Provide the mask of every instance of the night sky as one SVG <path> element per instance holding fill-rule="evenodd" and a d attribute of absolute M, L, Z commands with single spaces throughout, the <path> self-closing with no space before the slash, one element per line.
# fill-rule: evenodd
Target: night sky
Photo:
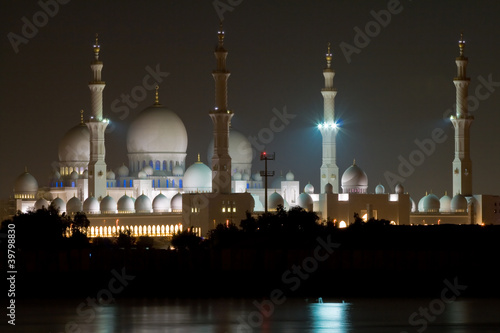
<path fill-rule="evenodd" d="M 292 171 L 303 186 L 310 182 L 319 190 L 319 170 L 321 163 L 321 136 L 316 126 L 323 113 L 322 86 L 327 42 L 331 41 L 337 93 L 335 114 L 342 128 L 337 138 L 337 160 L 341 175 L 354 160 L 368 175 L 370 193 L 379 182 L 389 188 L 385 173 L 397 174 L 401 157 L 407 160 L 418 147 L 414 141 L 430 139 L 435 129 L 442 129 L 447 138 L 404 179 L 405 190 L 416 200 L 431 190 L 439 196 L 452 192 L 453 127 L 443 116 L 455 104 L 455 88 L 452 81 L 456 73 L 455 57 L 459 54 L 457 43 L 462 30 L 467 44 L 465 53 L 469 58 L 468 75 L 471 79 L 469 92 L 479 103 L 471 112 L 475 117 L 471 130 L 474 193 L 500 194 L 499 167 L 500 163 L 498 125 L 500 121 L 500 1 L 460 1 L 402 0 L 384 27 L 376 23 L 373 13 L 388 9 L 388 1 L 304 1 L 218 0 L 233 10 L 224 12 L 225 46 L 229 53 L 227 63 L 231 76 L 228 83 L 229 105 L 234 112 L 232 127 L 248 136 L 266 138 L 266 150 L 276 152 L 276 160 L 268 165 L 278 173 Z M 65 132 L 80 122 L 80 109 L 90 112 L 90 93 L 87 85 L 91 78 L 90 64 L 95 33 L 99 32 L 104 81 L 104 114 L 113 124 L 106 136 L 107 165 L 114 170 L 127 160 L 126 133 L 131 121 L 145 108 L 154 103 L 154 90 L 132 107 L 121 108 L 120 96 L 141 85 L 149 67 L 164 72 L 160 86 L 160 102 L 176 112 L 184 122 L 188 133 L 187 166 L 191 165 L 199 152 L 206 165 L 207 147 L 212 135 L 212 124 L 207 112 L 214 106 L 214 84 L 211 72 L 215 67 L 214 50 L 220 16 L 211 0 L 113 1 L 74 0 L 59 5 L 58 12 L 44 22 L 39 2 L 7 0 L 0 5 L 1 53 L 1 132 L 0 198 L 11 196 L 15 178 L 26 168 L 37 178 L 40 186 L 46 186 L 53 166 L 58 160 L 58 145 Z M 284 110 L 294 116 L 281 132 L 273 133 L 272 139 L 262 136 L 275 114 L 272 109 Z M 22 38 L 25 21 L 33 22 L 34 15 L 40 25 L 38 32 L 17 46 L 17 54 L 9 40 L 9 32 Z M 364 32 L 367 24 L 372 37 L 365 41 L 355 40 L 357 27 Z M 253 173 L 263 169 L 263 163 L 255 159 Z M 346 58 L 341 46 L 357 49 Z"/>

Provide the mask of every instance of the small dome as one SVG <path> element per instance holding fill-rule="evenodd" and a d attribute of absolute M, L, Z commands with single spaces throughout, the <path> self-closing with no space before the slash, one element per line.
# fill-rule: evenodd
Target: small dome
<path fill-rule="evenodd" d="M 385 188 L 382 184 L 378 184 L 375 188 L 375 194 L 385 194 Z"/>
<path fill-rule="evenodd" d="M 286 180 L 289 181 L 294 181 L 294 177 L 295 177 L 293 173 L 290 170 L 285 176 Z"/>
<path fill-rule="evenodd" d="M 145 173 L 142 169 L 141 171 L 138 172 L 138 178 L 141 179 L 146 179 L 147 177 L 146 171 Z"/>
<path fill-rule="evenodd" d="M 84 179 L 88 179 L 88 170 L 84 170 L 84 172 L 82 174 L 82 178 Z"/>
<path fill-rule="evenodd" d="M 181 193 L 177 193 L 171 200 L 171 204 L 170 204 L 172 212 L 182 212 L 182 195 Z"/>
<path fill-rule="evenodd" d="M 184 170 L 180 165 L 176 165 L 172 170 L 173 177 L 174 176 L 183 176 L 184 172 Z"/>
<path fill-rule="evenodd" d="M 312 211 L 313 209 L 313 200 L 311 196 L 307 193 L 304 192 L 300 194 L 298 198 L 298 205 L 303 208 L 309 211 Z"/>
<path fill-rule="evenodd" d="M 18 176 L 15 182 L 14 189 L 15 196 L 21 198 L 33 198 L 34 200 L 36 194 L 38 190 L 38 183 L 33 175 L 27 172 L 25 172 Z"/>
<path fill-rule="evenodd" d="M 333 185 L 329 183 L 328 182 L 325 186 L 325 193 L 330 194 L 334 193 L 333 192 Z M 305 192 L 311 194 L 314 192 Z"/>
<path fill-rule="evenodd" d="M 110 196 L 108 195 L 102 199 L 100 203 L 100 210 L 102 214 L 115 214 L 117 211 L 117 205 L 116 201 Z"/>
<path fill-rule="evenodd" d="M 119 213 L 133 213 L 135 210 L 134 204 L 134 200 L 130 197 L 125 194 L 118 200 L 117 207 Z"/>
<path fill-rule="evenodd" d="M 312 184 L 308 183 L 309 184 L 305 185 L 304 190 L 305 193 L 312 194 L 314 193 L 314 186 Z"/>
<path fill-rule="evenodd" d="M 458 194 L 454 196 L 451 201 L 451 211 L 455 213 L 456 212 L 467 212 L 467 199 L 462 194 Z"/>
<path fill-rule="evenodd" d="M 417 206 L 414 200 L 410 197 L 410 208 L 412 213 L 417 212 Z"/>
<path fill-rule="evenodd" d="M 284 200 L 282 196 L 278 193 L 276 191 L 270 195 L 268 201 L 269 209 L 276 210 L 279 205 L 284 206 Z"/>
<path fill-rule="evenodd" d="M 48 209 L 50 204 L 49 203 L 48 201 L 43 198 L 41 198 L 37 200 L 34 205 L 35 210 L 44 209 L 42 208 Z"/>
<path fill-rule="evenodd" d="M 446 194 L 440 198 L 440 208 L 439 212 L 448 213 L 452 212 L 451 211 L 451 204 L 452 198 Z"/>
<path fill-rule="evenodd" d="M 152 205 L 154 213 L 167 212 L 170 206 L 170 201 L 166 196 L 161 193 L 154 198 Z"/>
<path fill-rule="evenodd" d="M 61 178 L 61 177 L 60 173 L 56 170 L 54 170 L 51 175 L 51 179 L 56 180 L 60 180 Z"/>
<path fill-rule="evenodd" d="M 252 177 L 254 181 L 262 181 L 262 177 L 258 171 L 257 173 L 253 174 Z"/>
<path fill-rule="evenodd" d="M 145 172 L 147 176 L 149 176 L 153 175 L 154 171 L 152 167 L 148 165 L 149 166 L 145 166 L 142 171 L 144 171 Z"/>
<path fill-rule="evenodd" d="M 183 188 L 206 190 L 210 190 L 212 187 L 212 172 L 210 168 L 202 162 L 198 161 L 192 165 L 185 171 L 183 179 Z"/>
<path fill-rule="evenodd" d="M 100 206 L 98 201 L 95 197 L 91 196 L 93 197 L 89 197 L 84 201 L 83 206 L 83 211 L 87 214 L 98 214 L 100 210 Z"/>
<path fill-rule="evenodd" d="M 69 214 L 73 214 L 79 212 L 80 212 L 83 210 L 83 206 L 81 200 L 77 197 L 75 196 L 69 200 L 68 201 L 66 207 L 67 213 Z"/>
<path fill-rule="evenodd" d="M 145 194 L 141 194 L 135 201 L 135 211 L 138 213 L 151 213 L 152 209 L 152 203 L 148 196 L 145 195 Z"/>
<path fill-rule="evenodd" d="M 109 180 L 115 180 L 116 178 L 116 177 L 115 173 L 111 170 L 107 172 L 106 179 Z"/>
<path fill-rule="evenodd" d="M 250 179 L 250 175 L 248 173 L 244 172 L 242 176 L 242 180 L 249 181 Z"/>
<path fill-rule="evenodd" d="M 78 172 L 74 171 L 72 171 L 70 175 L 70 179 L 73 180 L 78 180 L 79 178 L 79 176 Z"/>
<path fill-rule="evenodd" d="M 439 199 L 435 194 L 431 193 L 429 194 L 423 198 L 423 212 L 439 212 L 440 207 L 440 203 Z"/>
<path fill-rule="evenodd" d="M 343 174 L 341 179 L 343 192 L 346 193 L 366 193 L 368 185 L 368 178 L 365 172 L 354 163 L 348 168 Z"/>
<path fill-rule="evenodd" d="M 233 180 L 241 180 L 242 178 L 242 174 L 240 172 L 236 172 L 233 176 Z"/>
<path fill-rule="evenodd" d="M 118 178 L 119 177 L 128 177 L 129 175 L 129 168 L 124 164 L 117 169 Z"/>
<path fill-rule="evenodd" d="M 398 194 L 404 194 L 404 188 L 399 182 L 395 187 L 395 193 Z"/>
<path fill-rule="evenodd" d="M 77 162 L 88 163 L 90 158 L 90 132 L 88 128 L 85 124 L 79 124 L 72 128 L 67 132 L 59 143 L 58 153 L 60 162 Z"/>
<path fill-rule="evenodd" d="M 67 212 L 66 211 L 66 203 L 61 198 L 57 197 L 51 202 L 50 206 L 56 209 L 61 213 Z"/>

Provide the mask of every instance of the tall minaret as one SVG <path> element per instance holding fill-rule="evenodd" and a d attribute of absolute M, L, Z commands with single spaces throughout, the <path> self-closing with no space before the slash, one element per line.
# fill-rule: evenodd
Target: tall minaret
<path fill-rule="evenodd" d="M 324 100 L 324 122 L 318 125 L 323 138 L 322 147 L 322 164 L 320 170 L 321 175 L 320 182 L 320 193 L 325 193 L 325 185 L 329 183 L 333 186 L 333 193 L 339 193 L 339 170 L 336 164 L 336 137 L 338 130 L 335 120 L 334 113 L 334 101 L 337 91 L 333 86 L 333 80 L 335 73 L 331 67 L 332 54 L 330 50 L 330 43 L 328 43 L 328 48 L 326 56 L 327 67 L 322 71 L 325 79 L 325 87 L 321 90 Z"/>
<path fill-rule="evenodd" d="M 453 162 L 453 195 L 460 194 L 467 196 L 472 195 L 472 163 L 470 157 L 470 127 L 474 117 L 469 115 L 467 102 L 468 92 L 468 87 L 470 80 L 466 75 L 466 67 L 468 62 L 468 58 L 464 56 L 465 43 L 462 33 L 459 42 L 460 55 L 456 58 L 457 72 L 457 76 L 453 81 L 456 87 L 456 114 L 450 117 L 452 123 L 455 129 L 455 156 Z"/>
<path fill-rule="evenodd" d="M 212 159 L 212 186 L 213 192 L 225 194 L 231 193 L 231 158 L 229 155 L 229 132 L 230 122 L 233 115 L 232 111 L 228 110 L 227 105 L 227 83 L 230 73 L 226 68 L 226 62 L 227 52 L 224 48 L 223 44 L 224 40 L 224 32 L 221 21 L 218 33 L 218 44 L 215 50 L 215 55 L 217 62 L 217 68 L 212 74 L 215 81 L 215 108 L 209 113 L 214 125 L 214 153 Z"/>
<path fill-rule="evenodd" d="M 91 115 L 90 119 L 87 123 L 90 133 L 90 158 L 88 167 L 89 181 L 89 193 L 99 200 L 106 196 L 106 174 L 105 151 L 105 142 L 104 138 L 105 130 L 108 124 L 108 120 L 103 118 L 103 99 L 102 97 L 105 84 L 101 79 L 101 73 L 103 65 L 99 58 L 100 47 L 97 34 L 94 46 L 93 44 L 94 59 L 91 63 L 91 69 L 93 73 L 93 78 L 89 85 L 91 96 Z"/>

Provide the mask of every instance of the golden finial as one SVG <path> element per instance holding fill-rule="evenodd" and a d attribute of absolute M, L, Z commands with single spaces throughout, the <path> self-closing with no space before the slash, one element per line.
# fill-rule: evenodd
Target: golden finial
<path fill-rule="evenodd" d="M 459 45 L 460 53 L 460 57 L 463 57 L 464 53 L 465 45 L 465 41 L 463 37 L 463 31 L 460 35 Z"/>
<path fill-rule="evenodd" d="M 357 165 L 356 164 L 356 162 L 354 158 L 353 160 L 353 166 Z"/>
<path fill-rule="evenodd" d="M 197 158 L 197 162 L 195 163 L 202 163 L 201 160 L 200 155 L 198 152 Z"/>
<path fill-rule="evenodd" d="M 223 22 L 221 19 L 219 28 L 218 33 L 219 46 L 223 46 L 224 37 Z"/>
<path fill-rule="evenodd" d="M 332 57 L 331 50 L 331 44 L 332 43 L 328 42 L 327 51 L 326 55 L 327 67 L 330 68 L 331 64 Z"/>
<path fill-rule="evenodd" d="M 98 59 L 100 50 L 100 47 L 98 37 L 98 33 L 96 33 L 95 42 L 93 46 L 93 49 L 96 59 Z"/>
<path fill-rule="evenodd" d="M 83 125 L 84 123 L 84 118 L 83 114 L 84 112 L 83 108 L 80 112 L 80 124 Z"/>
<path fill-rule="evenodd" d="M 156 84 L 155 91 L 156 89 L 155 94 L 155 105 L 160 105 L 159 100 L 159 86 L 157 85 Z"/>

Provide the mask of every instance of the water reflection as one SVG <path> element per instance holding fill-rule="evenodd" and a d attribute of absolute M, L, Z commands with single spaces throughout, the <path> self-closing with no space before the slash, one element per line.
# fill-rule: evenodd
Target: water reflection
<path fill-rule="evenodd" d="M 309 310 L 311 314 L 311 318 L 312 322 L 311 325 L 313 329 L 312 332 L 317 333 L 323 332 L 336 333 L 344 333 L 348 332 L 349 324 L 348 317 L 349 303 L 316 303 L 314 304 L 309 304 Z"/>
<path fill-rule="evenodd" d="M 309 303 L 302 299 L 287 299 L 284 303 L 265 313 L 258 309 L 266 300 L 258 299 L 195 299 L 189 300 L 173 299 L 117 299 L 115 303 L 94 308 L 92 317 L 89 308 L 80 309 L 88 312 L 79 311 L 79 305 L 85 300 L 79 299 L 67 300 L 20 300 L 18 309 L 16 325 L 16 332 L 76 332 L 107 333 L 112 332 L 135 333 L 167 332 L 172 333 L 246 333 L 253 332 L 272 333 L 276 332 L 299 333 L 309 332 L 314 333 L 366 333 L 381 332 L 386 333 L 415 332 L 423 326 L 410 324 L 409 316 L 423 307 L 427 307 L 432 300 L 428 299 L 355 299 L 344 302 Z M 445 310 L 429 322 L 425 332 L 432 333 L 500 332 L 499 299 L 464 299 L 448 304 Z M 0 324 L 0 332 L 5 332 L 6 322 Z"/>

